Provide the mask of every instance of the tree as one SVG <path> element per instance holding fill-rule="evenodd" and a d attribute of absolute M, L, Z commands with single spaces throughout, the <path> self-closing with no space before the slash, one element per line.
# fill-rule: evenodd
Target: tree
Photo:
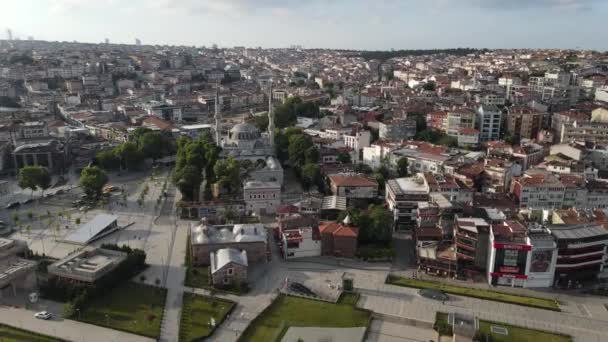
<path fill-rule="evenodd" d="M 306 153 L 309 148 L 313 147 L 312 141 L 310 137 L 302 134 L 294 135 L 289 138 L 289 142 L 288 151 L 289 159 L 291 166 L 297 169 L 301 168 L 306 162 L 307 157 Z M 310 154 L 309 157 L 313 157 Z"/>
<path fill-rule="evenodd" d="M 360 163 L 356 164 L 355 164 L 353 168 L 356 173 L 361 173 L 366 174 L 368 175 L 373 173 L 373 171 L 371 167 L 366 164 Z"/>
<path fill-rule="evenodd" d="M 268 115 L 256 115 L 255 117 L 254 115 L 253 121 L 258 130 L 263 131 L 261 132 L 267 131 L 269 123 L 269 119 Z"/>
<path fill-rule="evenodd" d="M 104 150 L 106 151 L 101 151 L 96 154 L 96 157 L 98 165 L 105 170 L 116 170 L 120 168 L 121 162 L 120 157 L 115 154 L 113 150 Z"/>
<path fill-rule="evenodd" d="M 163 148 L 165 140 L 164 136 L 159 132 L 150 131 L 145 133 L 139 138 L 138 143 L 139 148 L 142 153 L 144 157 L 151 158 L 154 160 L 161 158 L 163 155 Z"/>
<path fill-rule="evenodd" d="M 397 173 L 399 177 L 407 177 L 409 173 L 409 168 L 408 161 L 407 157 L 403 157 L 399 159 L 397 163 Z"/>
<path fill-rule="evenodd" d="M 103 186 L 108 182 L 108 178 L 105 172 L 101 169 L 95 166 L 90 167 L 85 167 L 82 171 L 80 177 L 80 185 L 83 189 L 86 195 L 90 198 L 98 198 L 102 193 Z"/>
<path fill-rule="evenodd" d="M 202 180 L 202 176 L 200 172 L 194 165 L 188 165 L 180 171 L 179 176 L 175 183 L 178 188 L 182 194 L 184 200 L 189 201 L 193 201 L 198 199 L 198 194 Z"/>
<path fill-rule="evenodd" d="M 429 91 L 435 91 L 436 89 L 436 83 L 432 81 L 430 82 L 426 82 L 428 83 L 424 84 L 423 89 Z"/>
<path fill-rule="evenodd" d="M 344 164 L 350 164 L 351 162 L 351 157 L 349 153 L 343 152 L 339 152 L 336 159 L 339 163 Z"/>
<path fill-rule="evenodd" d="M 33 197 L 33 192 L 39 188 L 43 190 L 43 191 L 49 188 L 51 184 L 51 177 L 47 168 L 39 166 L 25 166 L 19 170 L 18 185 L 23 189 L 31 189 L 31 194 Z"/>
<path fill-rule="evenodd" d="M 120 158 L 121 162 L 121 166 L 125 168 L 130 171 L 137 170 L 141 168 L 144 160 L 144 156 L 135 143 L 131 142 L 125 142 L 114 149 L 116 155 Z"/>
<path fill-rule="evenodd" d="M 227 189 L 229 193 L 234 194 L 240 190 L 241 186 L 240 171 L 240 167 L 239 162 L 235 159 L 231 157 L 227 159 L 219 160 L 215 163 L 214 170 L 215 175 L 218 183 L 220 187 Z"/>
<path fill-rule="evenodd" d="M 319 186 L 321 182 L 321 173 L 319 165 L 315 163 L 306 163 L 302 168 L 301 175 L 302 183 L 305 189 L 309 190 L 311 186 L 315 185 Z"/>

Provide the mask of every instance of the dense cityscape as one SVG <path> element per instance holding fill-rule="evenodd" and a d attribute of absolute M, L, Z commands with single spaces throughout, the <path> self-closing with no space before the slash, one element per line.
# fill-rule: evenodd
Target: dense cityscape
<path fill-rule="evenodd" d="M 0 50 L 0 341 L 125 341 L 498 341 L 607 341 L 608 329 L 608 52 L 561 49 L 448 49 L 372 51 L 290 48 L 148 45 L 136 38 L 132 44 L 88 43 L 18 39 L 8 29 Z"/>

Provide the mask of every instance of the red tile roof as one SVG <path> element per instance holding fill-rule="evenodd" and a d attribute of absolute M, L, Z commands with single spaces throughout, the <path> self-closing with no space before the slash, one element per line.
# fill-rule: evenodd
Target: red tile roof
<path fill-rule="evenodd" d="M 348 237 L 352 237 L 357 238 L 358 236 L 358 228 L 354 227 L 347 226 L 334 222 L 324 222 L 319 225 L 319 231 L 323 234 L 330 234 L 334 236 Z"/>
<path fill-rule="evenodd" d="M 378 183 L 374 180 L 367 178 L 363 176 L 355 175 L 330 175 L 329 178 L 331 182 L 337 186 L 365 187 L 378 187 Z"/>

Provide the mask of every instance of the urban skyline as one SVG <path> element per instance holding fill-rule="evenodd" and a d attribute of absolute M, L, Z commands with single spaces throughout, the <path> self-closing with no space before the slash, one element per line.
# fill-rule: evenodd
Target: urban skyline
<path fill-rule="evenodd" d="M 341 0 L 326 2 L 314 0 L 304 4 L 294 1 L 251 1 L 239 0 L 219 1 L 213 0 L 197 1 L 179 0 L 133 1 L 124 3 L 113 0 L 96 1 L 82 0 L 52 0 L 42 4 L 32 0 L 7 3 L 0 16 L 0 23 L 13 30 L 13 36 L 23 38 L 32 36 L 42 40 L 57 41 L 102 42 L 107 37 L 112 42 L 133 44 L 135 37 L 148 44 L 209 46 L 215 43 L 222 47 L 237 46 L 276 48 L 299 45 L 309 48 L 332 48 L 366 50 L 421 49 L 467 46 L 477 48 L 552 48 L 606 50 L 608 45 L 593 29 L 601 25 L 608 12 L 608 4 L 597 0 L 543 0 L 510 2 L 469 0 L 460 2 L 435 0 L 426 2 L 414 1 L 379 1 L 359 0 L 347 3 Z M 74 26 L 87 29 L 73 30 Z"/>

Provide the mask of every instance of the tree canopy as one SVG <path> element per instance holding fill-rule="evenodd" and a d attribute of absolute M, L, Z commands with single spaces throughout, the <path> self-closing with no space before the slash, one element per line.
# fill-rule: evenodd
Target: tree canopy
<path fill-rule="evenodd" d="M 393 222 L 392 213 L 381 205 L 370 205 L 367 211 L 363 211 L 356 209 L 350 209 L 344 212 L 342 212 L 338 219 L 341 221 L 349 214 L 353 225 L 359 228 L 358 240 L 360 244 L 377 244 L 388 245 L 392 239 Z"/>
<path fill-rule="evenodd" d="M 173 181 L 179 188 L 185 201 L 191 201 L 198 200 L 198 194 L 202 183 L 206 178 L 208 187 L 216 179 L 214 169 L 220 153 L 220 148 L 210 141 L 210 137 L 205 136 L 195 140 L 185 137 L 181 137 L 176 141 L 177 145 L 176 166 L 173 175 Z"/>
<path fill-rule="evenodd" d="M 86 167 L 82 170 L 80 177 L 80 185 L 83 189 L 86 195 L 90 198 L 98 198 L 102 194 L 102 190 L 104 186 L 108 181 L 108 177 L 104 171 L 96 166 Z"/>
<path fill-rule="evenodd" d="M 407 177 L 409 173 L 409 168 L 408 161 L 407 157 L 401 157 L 397 162 L 397 173 L 399 177 Z"/>
<path fill-rule="evenodd" d="M 51 177 L 49 172 L 46 167 L 38 166 L 25 166 L 19 170 L 18 181 L 18 185 L 23 189 L 30 189 L 32 192 L 38 189 L 45 190 L 49 188 L 51 184 Z"/>

